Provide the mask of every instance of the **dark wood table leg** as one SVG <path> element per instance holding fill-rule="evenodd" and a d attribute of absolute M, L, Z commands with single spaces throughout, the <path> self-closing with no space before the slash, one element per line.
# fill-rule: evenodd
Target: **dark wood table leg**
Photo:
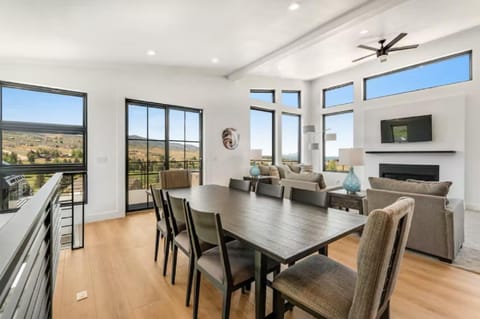
<path fill-rule="evenodd" d="M 255 253 L 255 319 L 265 319 L 266 303 L 267 266 L 267 257 L 263 255 L 260 251 L 256 250 Z"/>

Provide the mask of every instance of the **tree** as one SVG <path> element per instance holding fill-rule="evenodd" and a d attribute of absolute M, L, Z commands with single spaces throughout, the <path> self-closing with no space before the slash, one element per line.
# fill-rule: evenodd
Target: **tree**
<path fill-rule="evenodd" d="M 31 150 L 27 153 L 27 158 L 29 163 L 32 164 L 36 163 L 35 162 L 36 157 L 37 158 L 36 154 L 37 153 Z"/>
<path fill-rule="evenodd" d="M 45 182 L 45 178 L 44 174 L 37 174 L 35 180 L 34 185 L 35 189 L 38 189 L 42 187 Z"/>

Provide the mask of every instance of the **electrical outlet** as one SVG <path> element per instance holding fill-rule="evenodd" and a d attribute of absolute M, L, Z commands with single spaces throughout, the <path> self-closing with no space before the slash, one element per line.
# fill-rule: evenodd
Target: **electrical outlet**
<path fill-rule="evenodd" d="M 76 296 L 76 300 L 79 301 L 80 301 L 87 298 L 88 296 L 88 295 L 86 290 L 78 292 L 77 292 Z"/>

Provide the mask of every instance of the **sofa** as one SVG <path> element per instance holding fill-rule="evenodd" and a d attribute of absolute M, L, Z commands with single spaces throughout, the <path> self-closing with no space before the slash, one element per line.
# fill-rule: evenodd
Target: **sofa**
<path fill-rule="evenodd" d="M 427 182 L 410 180 L 402 181 L 385 178 L 369 177 L 371 188 L 367 190 L 367 195 L 364 201 L 364 213 L 367 214 L 376 209 L 385 207 L 395 202 L 398 198 L 407 196 L 415 199 L 415 206 L 410 233 L 407 244 L 407 248 L 435 256 L 441 260 L 452 263 L 464 242 L 464 202 L 460 199 L 448 199 L 447 197 L 451 182 Z"/>
<path fill-rule="evenodd" d="M 329 187 L 326 185 L 322 174 L 320 173 L 313 172 L 311 165 L 297 164 L 288 164 L 284 165 L 259 166 L 261 175 L 266 176 L 270 176 L 271 178 L 263 181 L 275 184 L 285 186 L 284 198 L 290 198 L 291 189 L 296 188 L 320 192 L 324 193 L 325 203 L 325 208 L 328 202 L 327 197 L 327 193 L 328 191 L 342 188 L 342 186 L 337 186 Z"/>

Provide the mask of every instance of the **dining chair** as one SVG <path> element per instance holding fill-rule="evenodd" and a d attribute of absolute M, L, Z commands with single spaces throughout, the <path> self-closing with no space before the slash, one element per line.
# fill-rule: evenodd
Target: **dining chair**
<path fill-rule="evenodd" d="M 230 178 L 229 184 L 229 188 L 247 192 L 249 192 L 251 187 L 251 182 L 247 180 L 243 180 Z"/>
<path fill-rule="evenodd" d="M 160 237 L 164 237 L 164 255 L 163 272 L 163 276 L 166 276 L 170 246 L 173 240 L 173 232 L 171 228 L 170 215 L 169 208 L 162 189 L 150 186 L 154 204 L 154 209 L 157 222 L 156 225 L 157 230 L 156 232 L 155 253 L 154 257 L 155 263 L 157 260 Z"/>
<path fill-rule="evenodd" d="M 280 185 L 275 185 L 259 182 L 257 185 L 256 190 L 256 194 L 259 195 L 266 196 L 274 198 L 282 199 L 284 194 L 284 187 Z"/>
<path fill-rule="evenodd" d="M 159 176 L 159 188 L 167 189 L 191 187 L 191 171 L 183 169 L 177 170 L 168 170 L 160 171 Z"/>
<path fill-rule="evenodd" d="M 187 286 L 186 301 L 186 306 L 190 305 L 190 299 L 193 276 L 193 257 L 190 248 L 190 240 L 186 230 L 185 209 L 185 198 L 175 197 L 167 193 L 168 206 L 171 213 L 170 219 L 173 237 L 173 242 L 171 278 L 171 284 L 175 285 L 177 260 L 178 250 L 185 254 L 189 259 Z"/>
<path fill-rule="evenodd" d="M 292 188 L 291 191 L 290 195 L 290 199 L 293 201 L 325 208 L 327 204 L 326 198 L 327 194 L 327 192 L 320 192 L 314 191 L 295 188 Z"/>
<path fill-rule="evenodd" d="M 410 198 L 401 198 L 393 204 L 383 209 L 374 210 L 368 217 L 359 245 L 357 260 L 357 272 L 323 255 L 313 255 L 282 272 L 274 280 L 272 286 L 274 290 L 274 311 L 277 319 L 283 318 L 285 303 L 285 299 L 318 318 L 339 319 L 373 319 L 378 318 L 385 319 L 389 318 L 389 301 L 394 290 L 405 248 L 411 223 L 414 206 L 414 200 Z"/>
<path fill-rule="evenodd" d="M 242 288 L 254 281 L 254 276 L 255 262 L 254 251 L 238 240 L 234 240 L 229 242 L 225 241 L 221 219 L 219 213 L 203 212 L 190 207 L 189 203 L 187 203 L 187 225 L 193 248 L 195 260 L 194 265 L 194 287 L 193 318 L 197 319 L 198 314 L 201 273 L 214 284 L 213 285 L 223 292 L 223 298 L 222 319 L 228 319 L 230 312 L 231 296 L 234 291 Z M 273 272 L 277 275 L 280 270 L 280 265 L 271 260 L 267 262 L 268 273 Z M 208 243 L 216 247 L 207 250 L 201 249 L 201 243 Z"/>

